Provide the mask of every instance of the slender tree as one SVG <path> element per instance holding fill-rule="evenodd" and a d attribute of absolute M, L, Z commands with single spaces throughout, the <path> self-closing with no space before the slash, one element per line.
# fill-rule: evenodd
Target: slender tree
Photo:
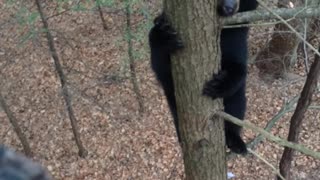
<path fill-rule="evenodd" d="M 313 94 L 316 90 L 319 77 L 320 73 L 320 57 L 317 55 L 315 55 L 315 60 L 312 65 L 300 97 L 295 111 L 290 121 L 290 125 L 288 137 L 288 141 L 293 142 L 298 142 L 299 138 L 299 133 L 301 130 L 302 124 L 304 117 L 304 115 L 308 108 L 311 103 Z M 294 151 L 294 150 L 287 147 L 285 147 L 280 163 L 280 172 L 283 177 L 290 179 L 290 175 L 291 163 L 293 159 Z M 277 179 L 280 180 L 280 178 Z M 320 52 L 320 47 L 319 50 Z"/>
<path fill-rule="evenodd" d="M 65 102 L 67 111 L 70 119 L 72 129 L 75 139 L 76 144 L 79 150 L 79 152 L 78 153 L 80 157 L 85 157 L 88 155 L 88 151 L 84 147 L 80 137 L 80 132 L 78 126 L 77 121 L 72 105 L 70 94 L 68 90 L 67 83 L 67 79 L 63 71 L 62 65 L 61 65 L 58 54 L 55 47 L 53 37 L 49 29 L 49 26 L 46 18 L 42 8 L 41 1 L 39 0 L 35 0 L 36 5 L 40 15 L 42 21 L 43 27 L 46 31 L 46 35 L 48 42 L 48 46 L 50 51 L 50 55 L 51 55 L 54 61 L 54 64 L 60 80 L 62 90 L 62 94 Z"/>
<path fill-rule="evenodd" d="M 15 118 L 14 112 L 12 112 L 10 108 L 7 104 L 5 99 L 1 93 L 0 94 L 0 107 L 3 109 L 7 116 L 9 120 L 9 121 L 13 127 L 14 131 L 16 132 L 17 136 L 19 139 L 21 143 L 24 150 L 24 152 L 27 156 L 31 157 L 32 155 L 32 151 L 30 147 L 30 145 L 24 132 L 21 127 L 20 127 L 18 122 L 19 122 L 16 117 Z"/>

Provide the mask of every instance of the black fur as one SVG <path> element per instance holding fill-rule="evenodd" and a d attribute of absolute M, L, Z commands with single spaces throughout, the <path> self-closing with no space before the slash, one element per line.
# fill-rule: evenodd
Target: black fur
<path fill-rule="evenodd" d="M 242 28 L 223 29 L 221 33 L 220 43 L 222 55 L 221 60 L 221 69 L 217 74 L 213 74 L 213 78 L 204 84 L 203 94 L 214 99 L 219 98 L 223 98 L 224 107 L 224 111 L 240 119 L 243 119 L 246 111 L 246 104 L 245 89 L 247 69 L 247 53 L 248 55 L 247 45 L 248 27 L 240 27 Z M 154 26 L 151 30 L 149 36 L 149 42 L 151 50 L 151 62 L 152 68 L 163 88 L 168 101 L 169 106 L 172 113 L 179 141 L 180 141 L 180 137 L 175 97 L 174 94 L 174 88 L 172 76 L 170 55 L 183 48 L 183 44 L 179 38 L 176 31 L 171 27 L 165 15 L 163 13 L 154 20 Z M 231 151 L 240 154 L 244 154 L 248 152 L 245 144 L 240 135 L 241 127 L 226 121 L 225 124 L 226 142 Z M 240 12 L 254 10 L 257 6 L 256 0 L 240 0 L 240 6 L 234 4 L 239 0 L 222 0 L 219 2 L 218 13 L 222 16 L 228 16 L 236 12 L 237 9 Z M 220 7 L 225 5 L 229 7 Z"/>

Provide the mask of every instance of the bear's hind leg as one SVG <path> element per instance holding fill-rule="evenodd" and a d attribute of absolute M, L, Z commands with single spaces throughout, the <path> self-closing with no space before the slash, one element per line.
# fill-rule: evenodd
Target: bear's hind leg
<path fill-rule="evenodd" d="M 245 87 L 245 83 L 243 83 L 239 90 L 233 95 L 224 99 L 223 101 L 224 105 L 224 111 L 229 114 L 239 119 L 243 120 L 245 115 L 246 107 Z M 239 154 L 246 154 L 247 152 L 246 144 L 245 143 L 242 139 L 240 135 L 241 131 L 241 127 L 228 121 L 225 121 L 225 127 L 226 143 L 229 149 L 233 152 Z"/>

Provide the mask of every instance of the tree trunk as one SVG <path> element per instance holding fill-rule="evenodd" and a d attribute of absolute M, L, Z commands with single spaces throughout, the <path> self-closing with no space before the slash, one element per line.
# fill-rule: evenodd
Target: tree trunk
<path fill-rule="evenodd" d="M 288 141 L 297 143 L 299 139 L 299 134 L 301 130 L 302 126 L 302 122 L 304 118 L 304 115 L 312 101 L 312 97 L 315 91 L 316 91 L 318 79 L 320 74 L 320 58 L 316 53 L 315 55 L 315 59 L 312 65 L 303 89 L 300 96 L 296 109 L 290 121 L 290 125 L 288 137 Z M 280 163 L 280 172 L 283 177 L 289 179 L 287 180 L 291 179 L 290 175 L 291 164 L 293 159 L 294 151 L 294 150 L 287 147 L 285 147 Z M 278 177 L 278 180 L 282 178 Z"/>
<path fill-rule="evenodd" d="M 213 71 L 218 69 L 220 58 L 220 44 L 219 46 L 220 26 L 216 12 L 216 1 L 194 0 L 164 0 L 165 11 L 173 25 L 180 35 L 185 47 L 183 51 L 172 58 L 172 65 L 178 113 L 182 142 L 186 179 L 191 180 L 226 180 L 226 174 L 225 140 L 224 133 L 224 123 L 221 118 L 212 120 L 210 115 L 214 111 L 222 107 L 221 101 L 213 101 L 210 99 L 202 96 L 202 89 L 205 81 L 211 77 Z"/>
<path fill-rule="evenodd" d="M 259 69 L 260 73 L 260 77 L 264 80 L 272 80 L 278 78 L 286 78 L 287 72 L 289 72 L 292 67 L 296 62 L 298 45 L 300 44 L 301 40 L 292 32 L 290 30 L 285 24 L 281 23 L 275 25 L 274 32 L 268 44 L 264 49 L 260 51 L 256 58 L 256 65 Z M 290 21 L 290 25 L 294 26 L 300 33 L 304 27 L 309 25 L 302 22 L 304 21 L 299 19 L 294 19 Z M 292 1 L 288 0 L 279 0 L 278 5 L 279 8 L 290 8 L 290 4 Z M 295 6 L 303 6 L 304 1 L 300 0 L 295 0 L 293 2 Z M 317 0 L 312 0 L 307 4 L 314 4 Z"/>

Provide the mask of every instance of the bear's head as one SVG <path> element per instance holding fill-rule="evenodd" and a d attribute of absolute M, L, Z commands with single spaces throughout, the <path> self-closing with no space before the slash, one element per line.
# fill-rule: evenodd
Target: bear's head
<path fill-rule="evenodd" d="M 222 16 L 230 16 L 236 13 L 237 12 L 238 12 L 240 4 L 240 0 L 218 0 L 218 13 Z"/>

